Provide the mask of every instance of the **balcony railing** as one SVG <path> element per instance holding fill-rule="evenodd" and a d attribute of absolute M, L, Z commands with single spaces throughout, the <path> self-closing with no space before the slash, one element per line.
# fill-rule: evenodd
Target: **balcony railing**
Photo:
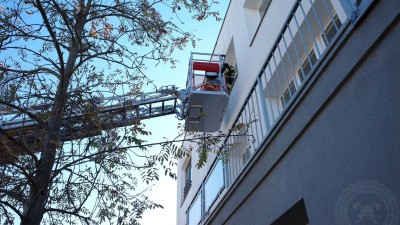
<path fill-rule="evenodd" d="M 347 18 L 339 1 L 321 0 L 297 0 L 294 5 L 275 42 L 266 58 L 265 62 L 235 122 L 232 127 L 242 126 L 242 129 L 231 129 L 224 143 L 224 149 L 229 153 L 229 160 L 225 166 L 225 174 L 228 188 L 233 183 L 251 157 L 261 146 L 278 120 L 289 106 L 298 92 L 311 75 L 336 37 Z"/>
<path fill-rule="evenodd" d="M 348 17 L 339 1 L 333 0 L 297 0 L 293 6 L 269 53 L 251 89 L 249 94 L 224 142 L 222 148 L 229 156 L 227 162 L 223 163 L 224 187 L 227 191 L 238 177 L 254 154 L 258 150 L 268 137 L 273 129 L 304 85 L 310 78 L 344 28 L 343 24 L 347 23 Z M 209 214 L 209 209 L 203 202 L 201 207 L 193 207 L 197 201 L 188 208 L 188 225 L 197 224 L 199 219 L 201 225 Z M 203 184 L 196 194 L 197 198 L 206 199 Z M 196 209 L 200 211 L 194 223 L 191 217 Z M 216 201 L 217 196 L 213 196 L 212 202 Z M 203 181 L 209 180 L 209 174 Z M 220 160 L 213 164 L 219 164 Z M 232 129 L 238 127 L 242 129 Z"/>

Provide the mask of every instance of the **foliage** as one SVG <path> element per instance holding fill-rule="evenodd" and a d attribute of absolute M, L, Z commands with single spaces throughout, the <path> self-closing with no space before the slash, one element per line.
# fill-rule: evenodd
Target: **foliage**
<path fill-rule="evenodd" d="M 145 148 L 125 148 L 126 145 L 142 145 L 141 135 L 151 135 L 139 121 L 132 121 L 129 127 L 115 128 L 115 118 L 100 113 L 95 100 L 100 97 L 121 94 L 137 95 L 144 83 L 151 81 L 140 70 L 151 60 L 173 63 L 177 62 L 171 56 L 174 50 L 183 48 L 188 44 L 194 45 L 196 40 L 192 34 L 180 29 L 176 23 L 180 12 L 190 12 L 194 19 L 202 20 L 211 15 L 217 18 L 218 14 L 209 10 L 213 2 L 193 0 L 116 0 L 112 1 L 100 0 L 27 0 L 11 1 L 5 0 L 0 2 L 0 108 L 3 114 L 29 118 L 35 122 L 34 126 L 28 125 L 20 129 L 6 130 L 0 129 L 0 224 L 13 224 L 20 220 L 22 224 L 88 224 L 97 223 L 124 224 L 138 224 L 137 220 L 145 210 L 161 206 L 149 200 L 142 190 L 137 190 L 137 184 L 142 181 L 149 183 L 158 179 L 158 172 L 154 167 L 157 162 L 165 165 L 166 173 L 173 177 L 168 168 L 171 158 L 184 153 L 171 145 L 165 145 L 161 154 L 153 154 Z"/>
<path fill-rule="evenodd" d="M 167 153 L 172 153 L 171 156 L 177 158 L 188 157 L 195 151 L 198 156 L 198 160 L 196 163 L 196 168 L 200 169 L 207 163 L 211 154 L 220 158 L 224 163 L 228 163 L 232 151 L 240 146 L 244 142 L 254 142 L 255 140 L 254 136 L 250 135 L 248 130 L 252 124 L 257 120 L 253 120 L 248 123 L 236 123 L 228 132 L 229 136 L 237 140 L 230 143 L 227 139 L 227 135 L 220 131 L 212 133 L 197 132 L 197 127 L 190 131 L 184 131 L 182 126 L 180 128 L 181 132 L 175 140 L 169 141 L 164 145 L 164 151 L 166 146 L 173 151 Z M 174 143 L 175 142 L 183 142 L 182 147 L 178 148 Z M 177 140 L 180 137 L 184 137 L 183 139 Z"/>

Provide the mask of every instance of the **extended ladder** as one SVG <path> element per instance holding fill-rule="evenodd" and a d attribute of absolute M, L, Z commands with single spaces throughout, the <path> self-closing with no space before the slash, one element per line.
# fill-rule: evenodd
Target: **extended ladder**
<path fill-rule="evenodd" d="M 184 109 L 181 104 L 176 103 L 180 93 L 174 85 L 170 86 L 165 86 L 153 92 L 143 93 L 139 96 L 123 95 L 107 97 L 100 97 L 87 102 L 93 104 L 95 107 L 96 118 L 106 118 L 108 122 L 102 129 L 126 126 L 134 124 L 137 120 L 146 119 L 173 114 L 177 114 L 181 118 L 184 113 Z M 88 112 L 77 110 L 70 106 L 70 111 L 64 117 L 62 127 L 61 141 L 66 141 L 97 135 L 102 131 L 89 126 L 89 123 L 84 122 Z M 20 134 L 23 132 L 27 134 L 29 130 L 36 130 L 38 125 L 37 122 L 26 114 L 14 109 L 4 109 L 0 111 L 0 129 L 8 133 Z M 25 108 L 26 111 L 36 115 L 50 110 L 52 106 L 51 104 L 33 106 L 29 108 Z"/>

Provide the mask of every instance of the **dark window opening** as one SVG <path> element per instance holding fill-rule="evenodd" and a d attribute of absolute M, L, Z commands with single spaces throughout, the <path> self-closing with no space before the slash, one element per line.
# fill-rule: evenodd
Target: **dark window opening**
<path fill-rule="evenodd" d="M 309 225 L 309 222 L 305 207 L 304 200 L 301 200 L 298 202 L 288 210 L 281 216 L 275 221 L 270 225 Z"/>

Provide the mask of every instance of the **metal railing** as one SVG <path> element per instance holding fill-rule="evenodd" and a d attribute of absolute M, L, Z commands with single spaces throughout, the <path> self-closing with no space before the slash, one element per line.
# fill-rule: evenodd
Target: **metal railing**
<path fill-rule="evenodd" d="M 187 89 L 195 91 L 204 91 L 225 92 L 229 92 L 226 88 L 225 79 L 220 69 L 222 68 L 224 61 L 225 56 L 220 54 L 212 54 L 204 53 L 192 52 L 190 58 L 189 65 Z"/>
<path fill-rule="evenodd" d="M 267 56 L 266 60 L 245 102 L 224 143 L 224 149 L 229 153 L 229 159 L 225 166 L 225 174 L 228 188 L 233 183 L 253 154 L 257 151 L 287 107 L 291 104 L 293 98 L 303 86 L 304 82 L 308 79 L 323 55 L 336 37 L 343 23 L 347 19 L 345 15 L 338 15 L 338 11 L 342 10 L 339 1 L 321 0 L 299 0 L 295 3 L 270 52 Z M 239 126 L 242 129 L 234 129 Z"/>
<path fill-rule="evenodd" d="M 184 190 L 183 193 L 183 198 L 186 198 L 187 194 L 188 194 L 190 189 L 192 185 L 192 181 L 191 180 L 187 180 L 185 186 L 183 190 Z"/>

